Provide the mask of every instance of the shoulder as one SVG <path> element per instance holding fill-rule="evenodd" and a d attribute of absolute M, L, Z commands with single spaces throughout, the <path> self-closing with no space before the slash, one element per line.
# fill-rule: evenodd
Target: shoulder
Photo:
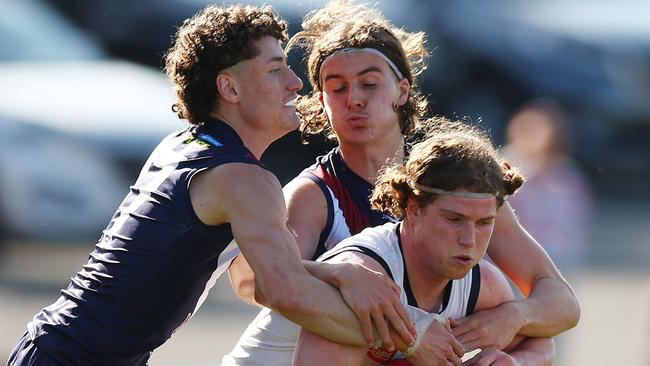
<path fill-rule="evenodd" d="M 316 183 L 306 178 L 298 177 L 286 185 L 283 190 L 285 202 L 287 209 L 287 224 L 293 232 L 295 236 L 303 258 L 312 258 L 318 250 L 318 245 L 323 231 L 326 228 L 328 220 L 328 205 L 324 193 Z"/>
<path fill-rule="evenodd" d="M 377 227 L 373 227 L 365 229 L 360 233 L 345 239 L 338 244 L 332 249 L 324 254 L 320 259 L 328 261 L 349 261 L 353 262 L 358 261 L 368 265 L 369 268 L 391 275 L 397 270 L 396 264 L 401 264 L 401 253 L 397 245 L 397 240 L 395 232 L 395 224 L 389 223 Z"/>
<path fill-rule="evenodd" d="M 514 295 L 511 287 L 505 276 L 495 265 L 484 259 L 479 262 L 481 285 L 476 306 L 476 310 L 492 308 L 508 301 L 514 300 Z"/>
<path fill-rule="evenodd" d="M 230 222 L 229 216 L 234 213 L 257 208 L 263 204 L 270 206 L 277 203 L 277 199 L 282 199 L 281 188 L 279 182 L 273 173 L 256 164 L 236 162 L 223 164 L 216 167 L 204 170 L 193 177 L 190 183 L 190 197 L 194 210 L 204 224 L 213 225 Z"/>
<path fill-rule="evenodd" d="M 217 196 L 219 200 L 239 200 L 247 196 L 257 196 L 272 191 L 277 193 L 281 191 L 281 186 L 276 176 L 268 170 L 257 164 L 241 162 L 234 162 L 224 164 L 205 170 L 195 176 L 190 184 L 191 189 L 199 188 L 202 191 L 207 191 L 213 198 Z"/>
<path fill-rule="evenodd" d="M 310 179 L 303 177 L 296 177 L 283 188 L 283 192 L 288 206 L 294 205 L 309 206 L 314 207 L 326 205 L 326 199 L 324 195 L 325 193 L 318 184 Z"/>

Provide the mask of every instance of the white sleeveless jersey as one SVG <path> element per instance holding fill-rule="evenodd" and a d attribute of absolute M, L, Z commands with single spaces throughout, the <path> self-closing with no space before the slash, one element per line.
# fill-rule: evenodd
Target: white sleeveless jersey
<path fill-rule="evenodd" d="M 265 308 L 258 315 L 246 330 L 231 353 L 223 358 L 222 365 L 291 365 L 294 350 L 300 330 L 299 326 L 293 323 L 275 311 Z M 381 264 L 401 289 L 401 301 L 405 306 L 412 320 L 415 321 L 425 316 L 426 312 L 410 304 L 415 300 L 409 301 L 409 296 L 412 292 L 406 280 L 404 262 L 397 232 L 398 224 L 394 223 L 388 223 L 377 227 L 364 229 L 361 233 L 344 240 L 320 257 L 319 261 L 325 260 L 345 251 L 359 251 L 372 257 Z M 480 273 L 477 265 L 462 279 L 451 281 L 441 310 L 439 314 L 448 318 L 460 318 L 472 313 L 477 298 L 480 285 Z"/>
<path fill-rule="evenodd" d="M 411 317 L 414 321 L 427 314 L 424 310 L 417 308 L 408 280 L 404 265 L 404 260 L 399 239 L 398 231 L 399 223 L 387 223 L 377 227 L 365 229 L 359 234 L 345 240 L 322 256 L 319 260 L 325 260 L 346 251 L 357 251 L 368 255 L 381 264 L 401 290 L 400 297 Z M 480 272 L 477 264 L 465 277 L 450 282 L 446 289 L 442 305 L 438 314 L 448 318 L 456 319 L 467 316 L 473 312 L 480 287 Z"/>
<path fill-rule="evenodd" d="M 235 365 L 245 366 L 264 365 L 291 365 L 294 350 L 300 330 L 299 326 L 287 319 L 279 313 L 268 308 L 263 308 L 248 326 L 231 352 L 222 358 L 222 365 L 226 366 Z M 325 249 L 329 250 L 344 239 L 350 237 L 350 231 L 346 223 L 343 213 L 335 196 L 331 190 L 327 188 L 333 202 L 333 221 L 331 229 L 324 244 Z"/>

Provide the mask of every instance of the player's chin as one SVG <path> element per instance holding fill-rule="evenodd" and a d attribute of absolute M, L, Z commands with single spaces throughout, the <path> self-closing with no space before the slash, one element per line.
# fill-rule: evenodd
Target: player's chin
<path fill-rule="evenodd" d="M 286 129 L 289 132 L 297 129 L 300 125 L 300 119 L 295 109 L 294 112 L 287 112 L 284 117 L 283 120 L 283 125 Z"/>
<path fill-rule="evenodd" d="M 456 280 L 464 278 L 469 272 L 473 266 L 454 266 L 457 267 L 453 269 L 449 271 L 448 270 L 447 277 L 452 280 Z"/>

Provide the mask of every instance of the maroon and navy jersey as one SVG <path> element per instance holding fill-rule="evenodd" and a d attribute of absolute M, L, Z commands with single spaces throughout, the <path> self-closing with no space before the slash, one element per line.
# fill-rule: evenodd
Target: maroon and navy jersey
<path fill-rule="evenodd" d="M 229 223 L 211 227 L 202 223 L 193 210 L 189 193 L 190 180 L 197 173 L 223 164 L 236 162 L 261 165 L 230 126 L 218 120 L 211 120 L 204 124 L 171 134 L 160 143 L 149 158 L 136 181 L 101 236 L 87 262 L 76 274 L 56 302 L 40 311 L 28 325 L 29 334 L 38 348 L 63 363 L 73 365 L 145 365 L 151 352 L 165 342 L 195 311 L 205 298 L 210 287 L 227 268 L 238 252 Z"/>
<path fill-rule="evenodd" d="M 327 224 L 321 235 L 313 260 L 346 237 L 357 234 L 367 227 L 372 227 L 395 221 L 393 217 L 386 213 L 381 212 L 371 209 L 370 198 L 374 186 L 352 171 L 343 160 L 338 146 L 325 155 L 318 157 L 315 164 L 303 170 L 299 177 L 311 179 L 321 188 L 326 199 L 328 210 Z"/>

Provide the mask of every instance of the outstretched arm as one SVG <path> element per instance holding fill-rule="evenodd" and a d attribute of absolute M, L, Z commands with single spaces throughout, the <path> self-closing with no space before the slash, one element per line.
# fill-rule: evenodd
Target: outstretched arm
<path fill-rule="evenodd" d="M 336 289 L 310 275 L 301 264 L 295 238 L 286 226 L 286 210 L 279 183 L 273 174 L 255 165 L 239 163 L 231 163 L 214 168 L 195 176 L 190 189 L 193 206 L 200 220 L 209 225 L 230 223 L 233 233 L 244 256 L 256 275 L 255 281 L 268 305 L 289 319 L 309 330 L 336 341 L 364 346 L 375 339 L 364 339 L 360 321 L 345 303 Z M 408 339 L 410 334 L 405 323 L 401 321 L 393 325 L 404 338 Z M 385 319 L 374 319 L 378 324 Z M 363 324 L 369 328 L 371 324 Z"/>
<path fill-rule="evenodd" d="M 327 215 L 327 205 L 322 192 L 318 186 L 310 180 L 302 178 L 297 178 L 288 183 L 283 189 L 287 210 L 287 225 L 296 238 L 296 243 L 302 259 L 307 260 L 314 256 L 320 235 L 326 225 Z M 241 299 L 252 304 L 260 305 L 255 300 L 255 279 L 253 271 L 244 256 L 239 255 L 229 268 L 229 272 L 232 288 Z M 256 294 L 263 304 L 262 294 Z M 332 277 L 332 273 L 323 273 L 324 276 Z M 322 271 L 311 275 L 321 275 Z M 322 280 L 327 281 L 327 279 L 318 277 Z M 328 281 L 333 286 L 334 284 Z"/>
<path fill-rule="evenodd" d="M 511 207 L 506 203 L 499 211 L 494 231 L 488 250 L 489 255 L 497 265 L 517 286 L 526 297 L 520 301 L 507 302 L 491 310 L 476 313 L 452 324 L 455 333 L 463 344 L 470 339 L 483 338 L 478 346 L 487 346 L 497 344 L 503 346 L 504 340 L 518 333 L 532 337 L 552 337 L 575 326 L 580 316 L 580 310 L 577 299 L 570 286 L 562 276 L 543 249 L 520 225 Z"/>

